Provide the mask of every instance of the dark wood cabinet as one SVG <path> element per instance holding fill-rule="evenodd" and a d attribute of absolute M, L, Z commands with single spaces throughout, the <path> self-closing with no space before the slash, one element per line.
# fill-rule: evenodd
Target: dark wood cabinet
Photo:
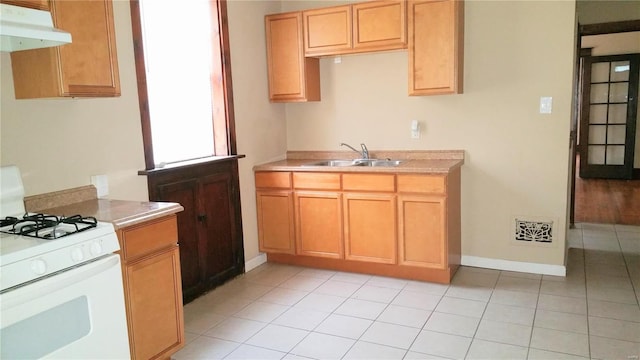
<path fill-rule="evenodd" d="M 162 169 L 145 172 L 148 177 L 149 197 L 151 201 L 168 201 L 180 203 L 184 207 L 184 211 L 178 214 L 178 230 L 184 303 L 189 302 L 203 293 L 244 272 L 244 257 L 238 177 L 237 158 L 231 157 L 172 169 Z"/>

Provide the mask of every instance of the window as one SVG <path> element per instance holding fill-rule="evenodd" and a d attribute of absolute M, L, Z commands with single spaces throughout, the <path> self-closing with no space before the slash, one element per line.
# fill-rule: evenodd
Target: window
<path fill-rule="evenodd" d="M 165 164 L 214 156 L 235 154 L 235 147 L 229 53 L 228 48 L 228 28 L 226 24 L 226 0 L 197 0 L 179 3 L 172 0 L 131 0 L 131 10 L 135 57 L 145 156 L 145 165 L 147 170 L 161 167 Z"/>

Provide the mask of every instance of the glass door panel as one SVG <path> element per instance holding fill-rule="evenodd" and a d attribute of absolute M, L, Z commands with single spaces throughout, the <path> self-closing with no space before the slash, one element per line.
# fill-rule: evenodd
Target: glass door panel
<path fill-rule="evenodd" d="M 612 104 L 608 106 L 608 122 L 611 124 L 625 124 L 627 115 L 627 104 Z"/>
<path fill-rule="evenodd" d="M 631 178 L 633 167 L 637 105 L 638 71 L 640 54 L 598 57 L 588 57 L 584 58 L 582 86 L 582 112 L 580 142 L 582 146 L 582 151 L 587 153 L 581 156 L 580 177 Z"/>

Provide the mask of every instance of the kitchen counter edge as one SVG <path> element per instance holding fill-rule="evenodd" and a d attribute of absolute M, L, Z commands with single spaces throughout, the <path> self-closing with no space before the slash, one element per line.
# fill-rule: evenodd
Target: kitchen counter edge
<path fill-rule="evenodd" d="M 388 167 L 344 166 L 310 166 L 307 165 L 321 160 L 336 159 L 355 159 L 354 154 L 347 152 L 324 152 L 320 151 L 314 152 L 303 152 L 299 151 L 287 153 L 287 159 L 260 164 L 253 167 L 253 172 L 264 171 L 285 171 L 308 172 L 351 172 L 384 173 L 448 173 L 464 164 L 464 150 L 459 150 L 445 151 L 376 151 L 372 152 L 371 158 L 383 158 L 397 159 L 402 161 L 398 166 Z"/>
<path fill-rule="evenodd" d="M 42 211 L 49 214 L 69 216 L 75 214 L 80 214 L 84 216 L 91 216 L 100 221 L 112 223 L 116 230 L 128 227 L 177 213 L 185 210 L 179 203 L 165 202 L 150 202 L 121 200 L 99 199 L 93 199 L 48 209 Z"/>

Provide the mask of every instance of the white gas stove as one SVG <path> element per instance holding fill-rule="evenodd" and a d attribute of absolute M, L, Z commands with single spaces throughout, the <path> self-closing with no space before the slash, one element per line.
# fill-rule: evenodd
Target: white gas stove
<path fill-rule="evenodd" d="M 24 204 L 24 190 L 19 171 L 16 166 L 0 167 L 0 313 L 0 358 L 7 359 L 126 359 L 130 357 L 121 268 L 119 255 L 112 253 L 119 250 L 118 239 L 112 224 L 98 221 L 94 218 L 79 215 L 59 216 L 25 213 Z"/>
<path fill-rule="evenodd" d="M 28 214 L 16 218 L 20 219 L 18 223 L 0 228 L 0 292 L 14 287 L 103 256 L 119 250 L 118 241 L 113 227 L 110 223 L 96 222 L 96 226 L 84 231 L 57 238 L 42 238 L 12 233 L 17 227 L 18 231 L 32 222 L 24 218 L 42 217 L 60 219 L 59 217 L 45 216 L 41 214 Z M 52 224 L 39 230 L 39 235 L 33 236 L 45 236 L 52 232 L 71 227 L 67 224 L 61 223 L 57 225 L 52 225 L 63 220 L 51 220 Z"/>
<path fill-rule="evenodd" d="M 0 254 L 0 293 L 5 290 L 103 256 L 119 250 L 119 243 L 112 224 L 98 221 L 94 218 L 75 215 L 69 217 L 40 214 L 25 213 L 24 204 L 24 190 L 18 169 L 14 166 L 2 167 L 0 183 Z"/>

